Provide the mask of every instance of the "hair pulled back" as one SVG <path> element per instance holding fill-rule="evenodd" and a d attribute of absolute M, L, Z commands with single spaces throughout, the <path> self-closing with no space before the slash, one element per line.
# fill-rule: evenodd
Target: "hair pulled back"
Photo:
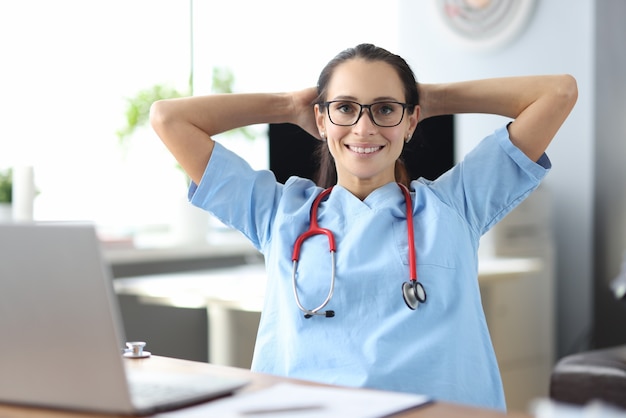
<path fill-rule="evenodd" d="M 318 95 L 316 103 L 320 104 L 326 101 L 328 85 L 337 67 L 347 61 L 354 59 L 363 59 L 370 62 L 379 61 L 389 64 L 397 73 L 404 87 L 405 101 L 409 105 L 406 110 L 410 113 L 414 112 L 415 105 L 419 104 L 419 95 L 415 76 L 411 68 L 403 58 L 384 49 L 371 44 L 360 44 L 355 47 L 346 49 L 338 54 L 323 68 L 318 79 L 317 88 Z M 326 188 L 336 184 L 337 180 L 336 168 L 331 154 L 326 143 L 322 142 L 318 148 L 317 153 L 319 164 L 315 180 L 320 187 Z M 408 186 L 411 179 L 401 158 L 395 163 L 395 175 L 396 181 Z"/>

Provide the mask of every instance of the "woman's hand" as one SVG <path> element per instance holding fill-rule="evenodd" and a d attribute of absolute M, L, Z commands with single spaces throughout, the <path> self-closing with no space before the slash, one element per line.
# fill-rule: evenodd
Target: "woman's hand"
<path fill-rule="evenodd" d="M 316 138 L 321 139 L 320 134 L 315 121 L 314 102 L 317 97 L 317 89 L 313 87 L 293 92 L 291 94 L 293 106 L 293 123 L 297 125 Z"/>
<path fill-rule="evenodd" d="M 451 110 L 445 108 L 446 92 L 446 84 L 434 84 L 418 83 L 417 86 L 419 94 L 419 108 L 420 110 L 418 119 L 418 123 L 427 118 L 451 113 Z"/>

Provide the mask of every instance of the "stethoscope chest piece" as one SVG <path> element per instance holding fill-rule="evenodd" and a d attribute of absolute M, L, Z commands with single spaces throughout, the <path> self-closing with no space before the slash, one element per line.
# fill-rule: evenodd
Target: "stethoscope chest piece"
<path fill-rule="evenodd" d="M 319 227 L 317 220 L 317 212 L 322 199 L 329 195 L 332 187 L 321 192 L 315 199 L 311 207 L 308 230 L 298 236 L 294 244 L 292 256 L 292 283 L 295 300 L 300 311 L 304 313 L 304 317 L 308 319 L 314 316 L 322 316 L 328 318 L 334 317 L 335 312 L 331 310 L 323 311 L 329 302 L 333 294 L 335 283 L 335 259 L 336 245 L 333 233 L 328 229 Z M 331 258 L 331 274 L 330 287 L 326 298 L 317 308 L 311 309 L 305 308 L 300 301 L 297 283 L 297 271 L 301 246 L 306 239 L 315 235 L 326 235 L 328 239 Z M 403 297 L 406 304 L 411 310 L 416 310 L 419 304 L 426 302 L 426 293 L 422 284 L 417 281 L 417 272 L 412 207 L 412 201 L 408 188 L 402 184 L 397 183 L 405 197 L 407 224 L 407 238 L 408 244 L 410 280 L 402 284 Z"/>
<path fill-rule="evenodd" d="M 414 280 L 403 283 L 402 288 L 403 297 L 406 304 L 411 310 L 416 310 L 420 303 L 424 303 L 426 300 L 426 293 L 422 284 Z"/>
<path fill-rule="evenodd" d="M 143 350 L 147 342 L 139 341 L 134 341 L 132 342 L 126 342 L 127 349 L 125 349 L 123 356 L 127 358 L 132 358 L 137 359 L 142 358 L 146 358 L 151 356 L 150 352 Z"/>

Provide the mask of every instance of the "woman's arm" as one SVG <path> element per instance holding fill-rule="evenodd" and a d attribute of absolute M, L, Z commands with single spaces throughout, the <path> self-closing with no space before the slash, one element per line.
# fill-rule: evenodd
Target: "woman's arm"
<path fill-rule="evenodd" d="M 499 78 L 444 84 L 419 84 L 421 99 L 420 106 L 421 110 L 420 119 L 444 114 L 477 113 L 497 114 L 514 119 L 508 128 L 511 141 L 531 159 L 536 162 L 544 152 L 573 107 L 577 99 L 577 87 L 575 79 L 569 75 L 551 75 L 549 76 L 536 76 Z"/>
<path fill-rule="evenodd" d="M 262 123 L 296 123 L 310 131 L 314 121 L 312 102 L 316 95 L 315 89 L 308 89 L 293 93 L 259 94 L 227 94 L 191 97 L 158 101 L 152 105 L 150 119 L 152 127 L 181 166 L 194 182 L 199 183 L 211 156 L 214 144 L 212 136 L 235 128 Z"/>

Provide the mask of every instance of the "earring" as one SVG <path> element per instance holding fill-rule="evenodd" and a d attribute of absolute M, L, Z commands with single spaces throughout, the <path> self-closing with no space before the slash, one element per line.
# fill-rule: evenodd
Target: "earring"
<path fill-rule="evenodd" d="M 412 133 L 409 132 L 406 137 L 405 139 L 405 143 L 408 143 L 410 140 L 412 136 Z"/>
<path fill-rule="evenodd" d="M 320 135 L 323 140 L 327 139 L 326 138 L 326 136 L 325 132 L 321 131 L 323 132 L 320 132 Z"/>

